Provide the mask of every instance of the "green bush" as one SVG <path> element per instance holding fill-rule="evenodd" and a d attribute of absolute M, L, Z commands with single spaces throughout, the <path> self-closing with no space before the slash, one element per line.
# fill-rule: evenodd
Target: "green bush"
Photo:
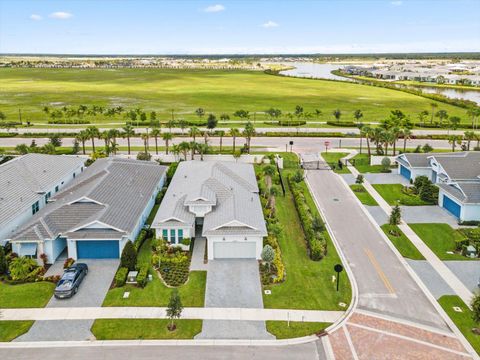
<path fill-rule="evenodd" d="M 128 268 L 124 267 L 120 267 L 117 271 L 115 275 L 114 281 L 115 283 L 115 287 L 121 287 L 125 285 L 126 280 L 128 273 Z"/>
<path fill-rule="evenodd" d="M 39 268 L 35 260 L 29 258 L 23 257 L 16 257 L 11 260 L 9 267 L 10 273 L 10 277 L 15 281 L 26 281 L 32 278 L 32 274 L 35 270 Z"/>
<path fill-rule="evenodd" d="M 173 249 L 173 254 L 167 254 L 161 258 L 160 263 L 160 273 L 163 279 L 167 285 L 176 287 L 182 285 L 187 281 L 189 273 L 190 259 L 183 251 L 177 251 Z"/>
<path fill-rule="evenodd" d="M 147 230 L 143 229 L 142 229 L 135 240 L 134 246 L 136 251 L 138 252 L 139 248 L 140 249 L 144 242 L 147 238 L 148 233 Z"/>
<path fill-rule="evenodd" d="M 142 266 L 139 270 L 137 277 L 137 283 L 140 287 L 144 288 L 146 286 L 148 278 L 149 268 L 148 266 Z"/>
<path fill-rule="evenodd" d="M 7 270 L 8 269 L 8 265 L 5 253 L 4 247 L 0 245 L 0 275 L 4 274 Z"/>
<path fill-rule="evenodd" d="M 321 241 L 317 239 L 312 239 L 310 243 L 310 256 L 313 260 L 318 261 L 322 259 L 325 255 L 326 251 L 325 244 L 327 243 Z"/>
<path fill-rule="evenodd" d="M 356 123 L 352 122 L 332 121 L 327 121 L 327 125 L 339 127 L 356 127 Z"/>
<path fill-rule="evenodd" d="M 122 266 L 120 267 L 125 267 L 129 270 L 131 271 L 135 270 L 136 266 L 137 258 L 137 252 L 132 242 L 128 241 L 125 245 L 125 246 L 122 252 L 120 265 Z"/>

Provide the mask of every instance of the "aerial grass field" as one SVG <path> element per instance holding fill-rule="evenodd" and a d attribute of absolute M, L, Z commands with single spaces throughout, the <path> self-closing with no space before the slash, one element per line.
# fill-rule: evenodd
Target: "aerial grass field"
<path fill-rule="evenodd" d="M 272 107 L 281 109 L 283 113 L 294 112 L 296 104 L 302 106 L 305 112 L 313 113 L 317 108 L 324 114 L 308 121 L 320 121 L 333 120 L 332 111 L 339 108 L 342 112 L 341 121 L 353 121 L 353 111 L 360 109 L 364 112 L 363 122 L 378 121 L 388 116 L 390 110 L 399 109 L 416 120 L 416 114 L 423 110 L 429 110 L 432 100 L 398 91 L 352 83 L 293 78 L 269 75 L 261 72 L 216 70 L 136 69 L 49 69 L 3 68 L 0 72 L 0 111 L 4 112 L 11 122 L 19 119 L 19 108 L 22 113 L 22 120 L 45 124 L 50 119 L 42 111 L 43 107 L 59 108 L 63 106 L 98 105 L 107 107 L 122 106 L 127 109 L 140 108 L 146 111 L 156 111 L 160 120 L 170 120 L 173 109 L 176 119 L 183 118 L 189 120 L 198 119 L 194 112 L 199 107 L 204 108 L 206 113 L 228 113 L 233 121 L 232 113 L 240 109 L 256 112 L 262 112 Z M 438 102 L 438 109 L 446 110 L 450 116 L 456 115 L 468 122 L 464 109 Z M 100 115 L 94 117 L 85 115 L 84 119 L 94 123 L 125 122 L 122 115 L 110 118 Z M 257 121 L 268 119 L 264 114 L 256 114 Z"/>

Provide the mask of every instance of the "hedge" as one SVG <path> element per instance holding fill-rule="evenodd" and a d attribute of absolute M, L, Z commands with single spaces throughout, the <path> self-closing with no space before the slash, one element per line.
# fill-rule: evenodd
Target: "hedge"
<path fill-rule="evenodd" d="M 126 280 L 128 273 L 128 268 L 124 267 L 120 267 L 117 271 L 114 280 L 116 288 L 117 287 L 121 287 L 125 285 Z"/>
<path fill-rule="evenodd" d="M 359 137 L 358 135 L 353 133 L 345 134 L 338 132 L 275 132 L 271 132 L 268 131 L 259 135 L 263 136 L 270 137 L 322 137 L 320 138 L 326 137 L 330 137 L 343 138 L 347 136 L 350 137 Z"/>
<path fill-rule="evenodd" d="M 0 138 L 7 138 L 14 137 L 18 136 L 18 133 L 0 133 Z"/>
<path fill-rule="evenodd" d="M 144 242 L 148 237 L 148 231 L 144 229 L 142 229 L 136 239 L 135 238 L 134 246 L 137 252 L 138 252 Z"/>
<path fill-rule="evenodd" d="M 275 125 L 287 127 L 290 126 L 296 127 L 294 126 L 302 126 L 307 124 L 307 122 L 302 120 L 295 120 L 291 121 L 285 120 L 280 120 L 278 121 L 265 121 L 264 124 L 269 125 Z"/>
<path fill-rule="evenodd" d="M 72 119 L 66 120 L 62 120 L 58 119 L 60 120 L 50 120 L 49 119 L 48 124 L 90 124 L 91 122 L 87 120 L 70 120 Z"/>
<path fill-rule="evenodd" d="M 149 268 L 150 267 L 143 265 L 145 266 L 140 267 L 139 271 L 137 275 L 137 283 L 140 287 L 144 288 L 146 286 L 148 278 Z"/>
<path fill-rule="evenodd" d="M 357 125 L 356 123 L 349 121 L 345 122 L 337 121 L 326 121 L 327 125 L 341 127 L 356 127 Z"/>

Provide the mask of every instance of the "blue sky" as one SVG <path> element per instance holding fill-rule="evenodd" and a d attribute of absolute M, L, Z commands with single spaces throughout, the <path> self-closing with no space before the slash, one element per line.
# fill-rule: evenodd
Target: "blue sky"
<path fill-rule="evenodd" d="M 169 1 L 139 0 L 65 0 L 61 1 L 25 0 L 0 0 L 0 53 L 114 54 L 183 54 L 280 53 L 344 53 L 480 51 L 480 0 L 441 0 L 419 1 L 414 0 L 328 1 L 189 1 L 185 0 Z"/>

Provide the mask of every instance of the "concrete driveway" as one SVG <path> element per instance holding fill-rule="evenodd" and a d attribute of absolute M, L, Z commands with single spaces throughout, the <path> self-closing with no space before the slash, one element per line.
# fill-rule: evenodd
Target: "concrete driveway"
<path fill-rule="evenodd" d="M 97 307 L 101 306 L 110 286 L 115 273 L 119 265 L 119 260 L 88 259 L 84 260 L 77 260 L 88 265 L 89 271 L 87 275 L 80 286 L 77 294 L 71 298 L 59 300 L 53 296 L 46 307 Z M 14 341 L 59 341 L 88 340 L 93 338 L 90 329 L 94 320 L 69 320 L 67 321 L 36 321 L 29 331 Z"/>
<path fill-rule="evenodd" d="M 405 222 L 410 223 L 444 223 L 448 224 L 455 229 L 459 227 L 457 218 L 456 218 L 447 211 L 438 205 L 433 206 L 400 206 L 402 213 L 402 217 Z"/>
<path fill-rule="evenodd" d="M 208 266 L 205 302 L 205 307 L 242 308 L 263 308 L 263 300 L 259 274 L 258 263 L 256 260 L 243 259 L 230 259 L 228 260 L 217 260 L 209 261 Z M 202 328 L 202 332 L 195 338 L 202 339 L 273 339 L 274 337 L 266 331 L 265 321 L 236 321 L 204 320 Z"/>
<path fill-rule="evenodd" d="M 397 184 L 408 185 L 409 181 L 405 178 L 397 173 L 395 168 L 391 173 L 371 173 L 363 174 L 365 179 L 371 184 Z"/>

